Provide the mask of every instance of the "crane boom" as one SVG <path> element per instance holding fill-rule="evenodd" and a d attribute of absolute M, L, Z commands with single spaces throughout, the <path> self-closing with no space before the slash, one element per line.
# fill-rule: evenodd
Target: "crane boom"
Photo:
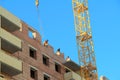
<path fill-rule="evenodd" d="M 74 15 L 74 21 L 75 25 L 76 37 L 78 52 L 79 64 L 81 65 L 80 70 L 80 75 L 86 80 L 98 80 L 98 76 L 97 78 L 98 74 L 97 73 L 96 62 L 94 50 L 94 47 L 92 38 L 92 34 L 90 25 L 90 21 L 88 9 L 88 0 L 72 0 L 73 11 Z"/>

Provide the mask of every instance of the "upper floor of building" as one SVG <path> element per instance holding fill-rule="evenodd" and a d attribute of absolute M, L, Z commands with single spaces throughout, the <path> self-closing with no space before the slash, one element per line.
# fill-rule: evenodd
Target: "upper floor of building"
<path fill-rule="evenodd" d="M 59 48 L 58 50 L 54 52 L 54 48 L 47 42 L 47 46 L 45 43 L 42 43 L 41 37 L 38 31 L 37 31 L 31 27 L 23 21 L 18 18 L 6 10 L 4 8 L 0 7 L 0 57 L 1 71 L 3 74 L 7 74 L 9 79 L 11 78 L 15 78 L 15 80 L 37 80 L 81 80 L 81 78 L 79 74 L 80 66 L 75 63 L 72 61 L 71 60 L 67 61 L 64 58 L 64 53 L 61 53 Z M 19 75 L 21 76 L 18 76 Z"/>

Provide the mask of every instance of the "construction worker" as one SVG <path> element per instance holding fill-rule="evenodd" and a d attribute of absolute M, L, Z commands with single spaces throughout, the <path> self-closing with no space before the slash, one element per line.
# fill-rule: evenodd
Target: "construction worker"
<path fill-rule="evenodd" d="M 59 55 L 60 55 L 60 48 L 58 48 L 56 54 Z"/>
<path fill-rule="evenodd" d="M 43 45 L 47 47 L 48 47 L 48 40 L 45 40 L 44 44 Z"/>
<path fill-rule="evenodd" d="M 69 55 L 66 59 L 66 61 L 70 61 L 70 58 Z"/>

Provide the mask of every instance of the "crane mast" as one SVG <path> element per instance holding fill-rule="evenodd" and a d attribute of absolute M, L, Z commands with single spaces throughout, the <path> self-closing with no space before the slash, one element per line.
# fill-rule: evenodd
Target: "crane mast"
<path fill-rule="evenodd" d="M 90 25 L 90 21 L 88 9 L 88 0 L 72 0 L 73 11 L 74 15 L 74 21 L 75 25 L 76 37 L 78 52 L 78 56 L 80 67 L 81 65 L 80 70 L 80 75 L 83 77 L 82 80 L 98 80 L 98 77 L 96 65 L 96 61 L 95 57 L 94 48 L 92 37 L 92 34 Z"/>

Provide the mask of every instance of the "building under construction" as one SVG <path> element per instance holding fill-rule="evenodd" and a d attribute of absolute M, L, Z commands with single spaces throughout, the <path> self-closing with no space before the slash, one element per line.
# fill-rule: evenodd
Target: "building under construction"
<path fill-rule="evenodd" d="M 69 58 L 69 55 L 65 60 L 64 55 L 65 54 L 60 51 L 60 47 L 57 51 L 54 52 L 54 48 L 50 45 L 49 44 L 48 40 L 46 40 L 42 43 L 41 35 L 38 32 L 23 21 L 12 14 L 6 10 L 4 8 L 0 7 L 0 80 L 98 80 L 98 76 L 96 63 L 96 59 L 94 51 L 94 47 L 92 37 L 92 33 L 90 25 L 90 21 L 88 7 L 88 0 L 72 0 L 72 4 L 74 17 L 75 30 L 76 34 L 76 40 L 78 52 L 78 55 L 79 65 L 77 64 Z M 100 77 L 100 80 L 108 80 L 105 76 L 101 76 L 103 77 Z M 39 1 L 40 0 L 35 0 L 35 3 L 38 9 Z"/>
<path fill-rule="evenodd" d="M 39 33 L 37 31 L 21 20 L 6 10 L 4 8 L 0 7 L 0 80 L 83 80 L 83 79 L 80 75 L 80 66 L 71 60 L 70 60 L 69 56 L 67 59 L 64 59 L 64 54 L 60 52 L 60 49 L 58 49 L 55 53 L 52 46 L 50 45 L 49 44 L 47 39 L 43 44 L 41 41 L 41 37 Z"/>

